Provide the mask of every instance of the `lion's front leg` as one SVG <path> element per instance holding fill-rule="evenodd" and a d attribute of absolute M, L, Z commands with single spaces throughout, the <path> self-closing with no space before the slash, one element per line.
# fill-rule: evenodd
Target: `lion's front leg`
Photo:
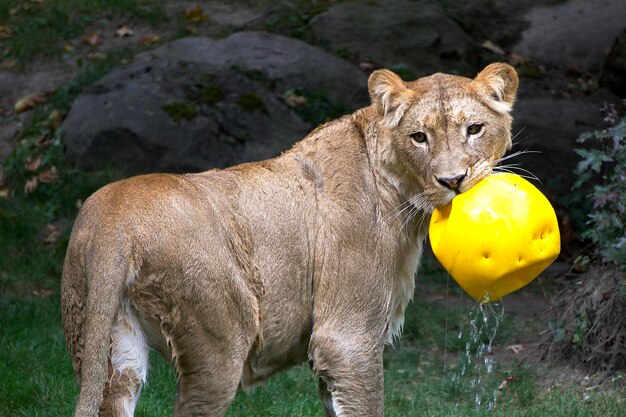
<path fill-rule="evenodd" d="M 313 363 L 313 370 L 320 379 L 321 396 L 326 408 L 326 414 L 330 416 L 365 416 L 369 417 L 383 416 L 384 410 L 383 358 L 382 360 L 383 344 L 382 338 L 371 335 L 372 337 L 357 331 L 358 335 L 354 334 L 356 329 L 352 329 L 351 333 L 328 331 L 314 331 L 311 341 L 309 355 Z"/>

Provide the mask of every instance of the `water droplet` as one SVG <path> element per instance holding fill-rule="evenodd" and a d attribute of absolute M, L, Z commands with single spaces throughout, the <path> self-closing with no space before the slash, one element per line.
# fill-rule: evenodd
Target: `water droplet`
<path fill-rule="evenodd" d="M 495 362 L 491 356 L 493 352 L 493 343 L 497 335 L 504 313 L 504 307 L 499 303 L 479 303 L 471 308 L 468 314 L 467 321 L 470 329 L 464 329 L 462 323 L 458 338 L 467 337 L 464 355 L 460 358 L 461 362 L 457 372 L 452 379 L 459 385 L 465 385 L 465 389 L 475 396 L 475 404 L 477 409 L 484 408 L 490 410 L 495 408 L 498 382 L 493 374 L 495 370 Z"/>

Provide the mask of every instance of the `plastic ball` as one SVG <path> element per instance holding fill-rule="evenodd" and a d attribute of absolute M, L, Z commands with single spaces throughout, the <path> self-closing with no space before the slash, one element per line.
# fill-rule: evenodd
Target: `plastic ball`
<path fill-rule="evenodd" d="M 519 176 L 505 173 L 489 175 L 469 190 L 455 197 L 451 203 L 434 211 L 431 218 L 429 233 L 432 250 L 445 269 L 468 294 L 480 302 L 496 301 L 528 284 L 556 259 L 560 251 L 560 235 L 555 211 L 545 196 L 534 185 Z"/>

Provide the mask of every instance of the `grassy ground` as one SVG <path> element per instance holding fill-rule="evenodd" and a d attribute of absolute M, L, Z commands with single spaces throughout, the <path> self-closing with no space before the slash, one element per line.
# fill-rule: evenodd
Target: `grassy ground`
<path fill-rule="evenodd" d="M 143 22 L 153 25 L 166 21 L 167 17 L 162 7 L 162 3 L 154 0 L 51 0 L 39 2 L 16 0 L 3 0 L 0 4 L 0 26 L 8 27 L 9 35 L 0 44 L 0 57 L 5 60 L 14 59 L 21 67 L 36 58 L 58 57 L 68 52 L 66 43 L 85 34 L 85 30 L 95 23 L 101 23 L 117 18 Z"/>
<path fill-rule="evenodd" d="M 418 339 L 412 335 L 395 350 L 386 353 L 386 416 L 624 416 L 623 399 L 620 405 L 620 392 L 609 389 L 587 401 L 582 401 L 576 383 L 546 392 L 541 390 L 536 385 L 538 375 L 527 366 L 514 364 L 499 367 L 486 382 L 492 388 L 507 376 L 516 376 L 514 382 L 498 395 L 496 410 L 477 409 L 474 400 L 475 390 L 467 385 L 467 380 L 453 381 L 451 377 L 455 371 L 450 369 L 443 373 L 443 350 L 440 344 L 445 328 L 443 321 L 447 318 L 450 323 L 459 323 L 466 312 L 461 309 L 450 310 L 417 301 L 409 308 L 408 319 L 413 327 L 422 329 Z M 0 302 L 0 313 L 3 318 L 0 328 L 0 371 L 3 376 L 0 385 L 0 416 L 49 416 L 70 415 L 77 393 L 77 388 L 64 342 L 60 321 L 58 286 L 54 286 L 53 293 L 45 297 L 25 296 L 5 296 Z M 239 392 L 227 416 L 323 416 L 321 405 L 317 397 L 316 384 L 307 366 L 302 366 L 277 376 L 251 393 Z M 138 416 L 171 416 L 175 380 L 172 370 L 162 358 L 153 356 L 149 380 L 141 398 L 137 412 Z M 43 254 L 41 258 L 59 259 L 61 254 Z M 514 326 L 516 321 L 512 318 L 509 325 Z"/>

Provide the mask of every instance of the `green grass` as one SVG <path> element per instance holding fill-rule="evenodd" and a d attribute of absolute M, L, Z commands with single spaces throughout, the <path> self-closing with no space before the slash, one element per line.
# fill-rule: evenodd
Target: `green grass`
<path fill-rule="evenodd" d="M 517 378 L 499 395 L 496 410 L 476 409 L 472 392 L 465 381 L 455 383 L 451 378 L 454 370 L 443 371 L 442 350 L 425 342 L 419 345 L 405 341 L 395 350 L 386 352 L 385 386 L 386 416 L 623 416 L 623 400 L 619 404 L 620 392 L 610 390 L 592 397 L 590 401 L 583 402 L 574 387 L 565 387 L 548 392 L 540 390 L 536 385 L 537 374 L 530 368 L 518 365 L 497 369 L 492 382 L 498 382 L 508 375 L 513 375 Z M 58 285 L 54 295 L 42 298 L 5 296 L 0 303 L 0 342 L 3 348 L 0 352 L 0 416 L 55 416 L 71 414 L 78 391 L 60 325 Z M 317 395 L 317 385 L 308 367 L 304 365 L 278 375 L 249 393 L 239 392 L 229 411 L 227 416 L 324 416 Z M 136 416 L 170 416 L 173 405 L 175 378 L 170 366 L 160 357 L 152 356 L 149 380 L 138 405 Z M 416 302 L 410 308 L 409 314 L 411 318 L 420 317 L 421 324 L 441 320 L 441 315 L 451 315 L 453 320 L 461 318 L 443 309 L 424 312 Z"/>
<path fill-rule="evenodd" d="M 159 0 L 48 0 L 40 4 L 21 0 L 3 0 L 0 4 L 0 26 L 7 26 L 12 31 L 13 36 L 0 42 L 0 59 L 15 59 L 21 67 L 37 58 L 61 57 L 64 53 L 63 44 L 72 39 L 80 38 L 91 24 L 110 21 L 116 18 L 122 18 L 128 22 L 141 21 L 154 26 L 168 19 Z"/>

